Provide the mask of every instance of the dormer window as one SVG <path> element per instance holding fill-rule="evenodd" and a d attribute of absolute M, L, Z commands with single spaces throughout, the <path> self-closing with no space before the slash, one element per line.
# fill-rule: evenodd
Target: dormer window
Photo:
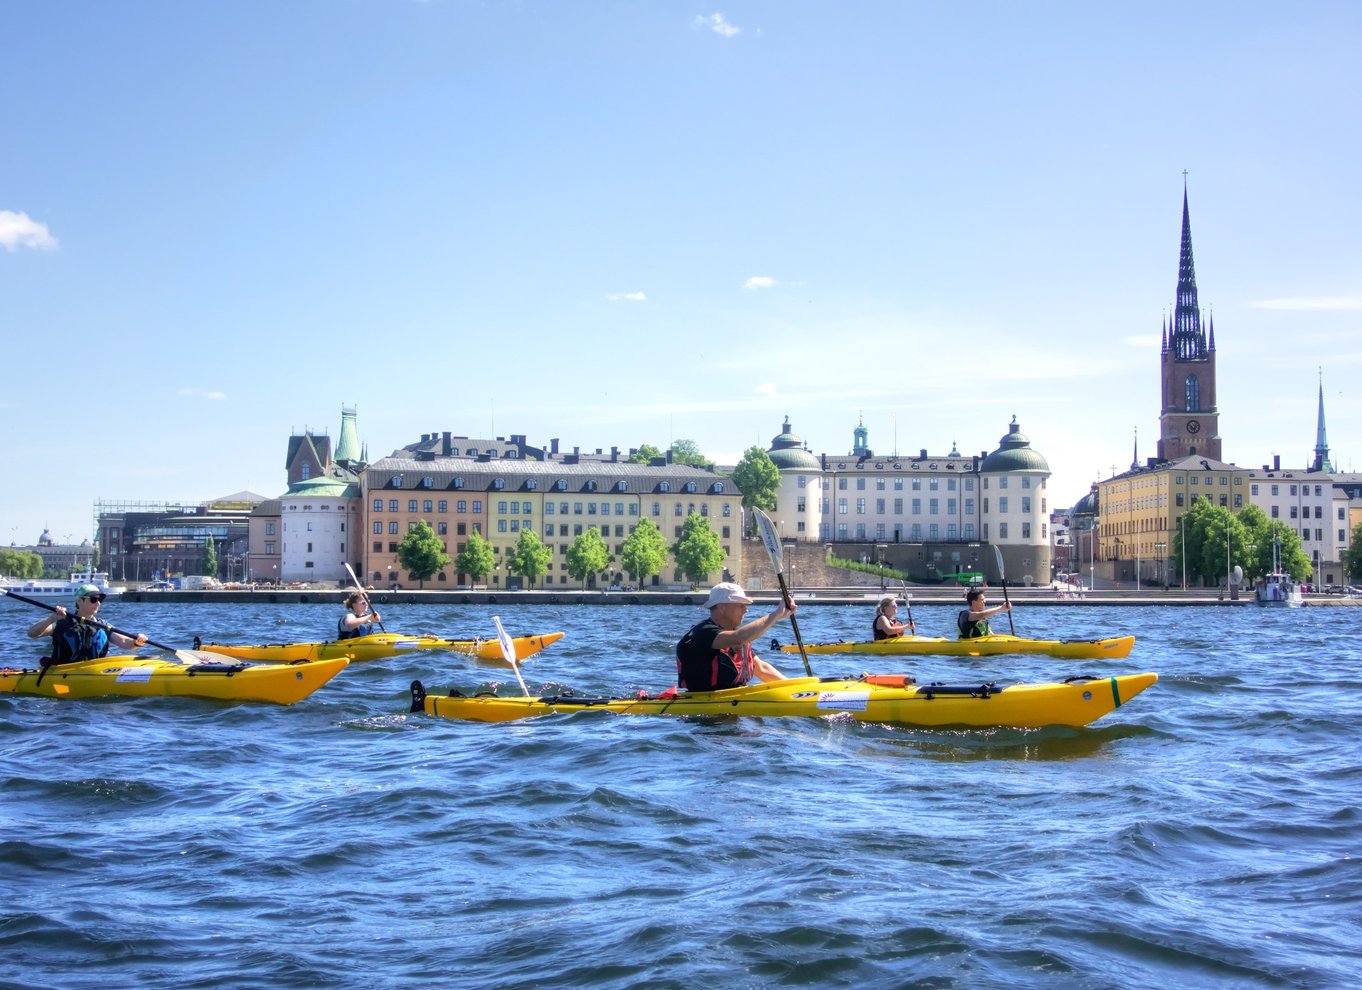
<path fill-rule="evenodd" d="M 393 487 L 400 488 L 402 484 L 402 478 L 399 474 L 391 477 L 390 482 L 390 486 Z"/>
<path fill-rule="evenodd" d="M 456 477 L 454 480 L 454 489 L 463 489 L 465 486 L 465 480 L 461 477 Z"/>
<path fill-rule="evenodd" d="M 562 479 L 561 479 L 556 482 L 555 486 L 558 491 L 565 491 L 567 488 L 567 481 Z"/>
<path fill-rule="evenodd" d="M 724 492 L 724 484 L 721 482 L 714 482 L 711 486 L 710 491 L 714 494 L 720 494 Z"/>
<path fill-rule="evenodd" d="M 432 488 L 433 486 L 433 479 L 430 477 L 425 477 L 422 481 L 422 486 L 427 489 Z"/>
<path fill-rule="evenodd" d="M 617 482 L 616 487 L 616 492 L 625 492 L 629 489 L 626 481 L 620 480 L 622 481 Z"/>
<path fill-rule="evenodd" d="M 585 485 L 585 491 L 593 492 L 597 490 L 597 482 L 593 480 L 588 480 Z"/>
<path fill-rule="evenodd" d="M 494 488 L 497 490 L 503 490 L 505 486 L 504 479 L 500 478 L 496 478 L 494 481 Z"/>
<path fill-rule="evenodd" d="M 688 482 L 685 486 L 685 491 L 688 493 L 694 493 L 696 490 L 696 484 L 693 482 Z"/>
<path fill-rule="evenodd" d="M 665 481 L 659 483 L 659 491 L 665 493 L 670 492 L 670 483 Z"/>
<path fill-rule="evenodd" d="M 526 483 L 526 489 L 532 491 L 537 489 L 537 481 L 533 479 L 529 479 Z"/>

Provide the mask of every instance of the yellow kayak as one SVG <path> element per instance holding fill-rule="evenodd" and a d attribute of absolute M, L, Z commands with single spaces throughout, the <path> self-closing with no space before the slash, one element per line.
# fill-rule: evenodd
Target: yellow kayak
<path fill-rule="evenodd" d="M 805 651 L 810 654 L 857 653 L 889 655 L 933 655 L 977 657 L 1010 654 L 1040 654 L 1069 659 L 1102 659 L 1127 657 L 1134 645 L 1135 636 L 1126 636 L 1092 640 L 1040 640 L 1004 634 L 967 639 L 917 636 L 900 636 L 875 641 L 819 643 L 805 644 Z M 799 653 L 799 646 L 778 644 L 773 641 L 773 647 L 785 653 Z"/>
<path fill-rule="evenodd" d="M 309 696 L 348 665 L 346 658 L 281 665 L 257 665 L 208 661 L 195 663 L 157 657 L 113 656 L 50 666 L 41 675 L 38 669 L 0 667 L 0 693 L 73 699 L 107 696 L 167 696 L 291 704 Z"/>
<path fill-rule="evenodd" d="M 606 711 L 618 714 L 667 715 L 848 716 L 857 721 L 928 727 L 947 726 L 1032 728 L 1050 725 L 1083 726 L 1105 716 L 1157 681 L 1155 672 L 1104 678 L 1076 677 L 1060 683 L 1020 684 L 998 687 L 994 682 L 961 686 L 915 685 L 904 675 L 863 675 L 858 678 L 795 678 L 711 692 L 687 692 L 672 697 L 598 698 L 565 696 L 519 697 L 429 695 L 418 680 L 412 684 L 412 711 L 458 720 L 502 722 L 555 713 Z"/>
<path fill-rule="evenodd" d="M 500 643 L 495 637 L 485 640 L 453 640 L 424 635 L 412 636 L 393 633 L 375 633 L 351 639 L 307 643 L 250 645 L 240 644 L 196 643 L 204 649 L 234 658 L 269 663 L 284 663 L 345 657 L 354 662 L 385 658 L 401 654 L 429 651 L 448 651 L 466 654 L 483 660 L 504 662 Z M 565 634 L 560 631 L 540 635 L 513 637 L 517 660 L 524 660 L 561 639 Z"/>

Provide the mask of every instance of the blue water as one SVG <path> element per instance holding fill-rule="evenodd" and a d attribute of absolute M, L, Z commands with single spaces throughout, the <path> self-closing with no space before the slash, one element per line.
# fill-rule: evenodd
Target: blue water
<path fill-rule="evenodd" d="M 1056 680 L 1077 672 L 1159 671 L 1159 684 L 1087 730 L 926 731 L 819 719 L 690 720 L 582 714 L 500 725 L 465 724 L 407 713 L 409 681 L 420 677 L 433 691 L 509 682 L 512 675 L 456 657 L 424 654 L 352 666 L 311 698 L 289 708 L 167 699 L 54 700 L 0 697 L 0 987 L 12 988 L 754 987 L 1356 987 L 1362 898 L 1357 630 L 1362 612 L 1352 609 L 1142 608 L 1018 607 L 1017 632 L 1079 639 L 1130 631 L 1139 637 L 1129 660 L 810 658 L 816 674 L 912 670 L 921 680 Z M 384 615 L 389 630 L 490 637 L 494 611 L 514 634 L 564 629 L 569 635 L 527 665 L 529 683 L 610 693 L 671 684 L 670 646 L 700 610 L 680 607 L 502 606 L 391 606 Z M 118 604 L 104 618 L 169 643 L 324 639 L 340 607 Z M 863 638 L 873 606 L 801 609 L 806 641 Z M 0 616 L 10 630 L 0 661 L 33 663 L 39 647 L 20 636 L 33 611 L 5 601 Z M 947 633 L 954 609 L 914 607 L 920 633 Z M 802 672 L 798 657 L 770 654 L 790 674 Z"/>

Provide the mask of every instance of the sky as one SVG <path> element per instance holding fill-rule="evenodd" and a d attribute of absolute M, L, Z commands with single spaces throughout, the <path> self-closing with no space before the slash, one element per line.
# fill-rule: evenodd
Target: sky
<path fill-rule="evenodd" d="M 1214 316 L 1223 459 L 1244 466 L 1305 467 L 1313 452 L 1320 381 L 1336 468 L 1361 471 L 1362 175 L 1362 5 L 1351 2 L 1046 3 L 802 2 L 359 0 L 240 0 L 227 4 L 3 0 L 0 12 L 0 341 L 7 371 L 0 397 L 0 544 L 31 543 L 45 527 L 59 542 L 92 537 L 95 500 L 198 502 L 240 491 L 282 494 L 288 436 L 306 429 L 338 437 L 342 406 L 357 408 L 360 439 L 374 460 L 432 431 L 603 450 L 690 439 L 719 464 L 777 436 L 785 416 L 814 453 L 849 453 L 858 421 L 878 453 L 993 451 L 1013 418 L 1051 466 L 1050 507 L 1072 506 L 1094 482 L 1156 452 L 1161 324 L 1174 305 L 1185 181 L 1203 316 Z"/>

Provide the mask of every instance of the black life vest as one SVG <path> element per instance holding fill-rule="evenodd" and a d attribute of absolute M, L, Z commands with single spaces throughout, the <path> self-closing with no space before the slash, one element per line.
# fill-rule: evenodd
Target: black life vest
<path fill-rule="evenodd" d="M 57 664 L 101 658 L 107 656 L 110 644 L 107 628 L 100 624 L 80 619 L 76 616 L 68 615 L 58 620 L 52 631 L 52 662 Z"/>

